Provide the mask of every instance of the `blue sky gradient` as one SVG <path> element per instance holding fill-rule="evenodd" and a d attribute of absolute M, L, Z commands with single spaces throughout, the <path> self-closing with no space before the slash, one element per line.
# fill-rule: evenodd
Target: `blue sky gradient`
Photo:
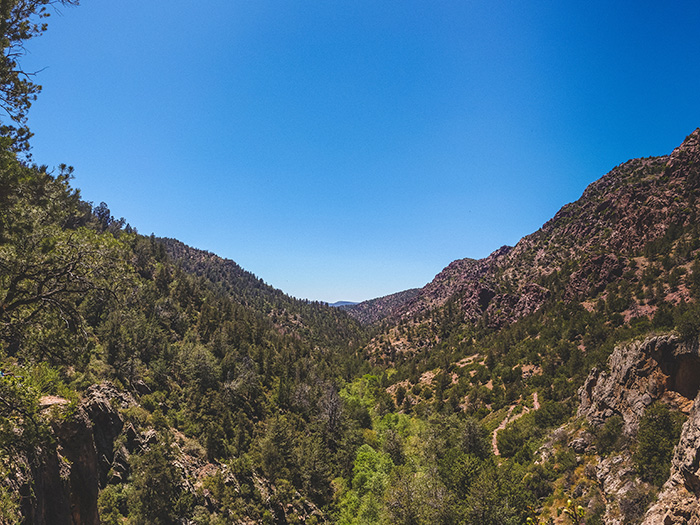
<path fill-rule="evenodd" d="M 92 202 L 106 201 L 116 217 L 122 216 L 142 233 L 175 238 L 232 259 L 276 287 L 296 297 L 327 301 L 367 299 L 425 284 L 454 258 L 481 257 L 536 230 L 564 204 L 577 199 L 588 184 L 631 157 L 667 154 L 700 124 L 700 2 L 681 2 L 419 1 L 183 1 L 159 2 L 88 0 L 51 17 L 47 34 L 29 44 L 24 68 L 38 71 L 44 90 L 30 112 L 35 161 L 53 166 L 63 162 L 76 166 L 76 184 Z"/>

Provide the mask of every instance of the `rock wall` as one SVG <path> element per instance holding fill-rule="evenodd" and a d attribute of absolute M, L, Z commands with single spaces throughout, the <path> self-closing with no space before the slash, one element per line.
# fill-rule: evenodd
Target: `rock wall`
<path fill-rule="evenodd" d="M 26 466 L 27 479 L 20 480 L 22 498 L 22 513 L 26 522 L 35 525 L 99 525 L 97 501 L 99 489 L 105 485 L 107 474 L 114 464 L 113 448 L 115 439 L 121 431 L 124 424 L 117 407 L 135 403 L 128 394 L 119 393 L 111 384 L 93 385 L 87 392 L 86 396 L 72 414 L 54 415 L 50 417 L 54 442 L 34 451 L 32 455 L 21 459 Z M 59 406 L 48 410 L 65 410 Z"/>
<path fill-rule="evenodd" d="M 45 524 L 60 525 L 91 525 L 99 523 L 97 507 L 98 483 L 98 466 L 96 450 L 92 432 L 92 425 L 83 407 L 78 407 L 75 413 L 66 420 L 59 420 L 52 425 L 54 435 L 56 439 L 55 448 L 49 445 L 34 451 L 33 457 L 27 459 L 31 479 L 26 480 L 24 493 L 28 495 L 22 502 L 22 512 L 27 523 L 39 525 Z"/>
<path fill-rule="evenodd" d="M 672 334 L 652 337 L 616 347 L 608 362 L 609 371 L 593 370 L 579 391 L 581 403 L 578 412 L 579 416 L 584 416 L 594 425 L 602 424 L 608 418 L 616 414 L 623 417 L 626 435 L 635 435 L 644 410 L 657 399 L 662 399 L 674 408 L 689 413 L 700 388 L 700 356 L 697 342 L 690 343 L 682 341 L 678 336 Z"/>
<path fill-rule="evenodd" d="M 646 513 L 643 525 L 700 525 L 700 358 L 697 341 L 687 342 L 674 335 L 664 335 L 618 346 L 609 358 L 607 371 L 593 370 L 579 391 L 581 403 L 578 413 L 594 425 L 603 424 L 608 417 L 619 415 L 624 419 L 624 432 L 630 436 L 636 435 L 640 419 L 648 405 L 660 399 L 689 416 L 683 427 L 679 441 L 675 449 L 669 479 L 664 485 L 656 501 Z M 629 456 L 603 459 L 598 468 L 598 480 L 604 493 L 613 501 L 628 489 L 621 484 L 626 478 L 628 484 L 632 483 Z M 618 522 L 610 518 L 606 523 Z M 619 463 L 618 468 L 613 468 L 615 462 Z M 606 511 L 606 519 L 612 514 Z"/>
<path fill-rule="evenodd" d="M 664 485 L 656 503 L 650 508 L 645 517 L 643 525 L 700 525 L 700 395 L 697 395 L 688 419 L 683 426 L 679 442 L 675 449 L 671 469 L 670 477 Z"/>

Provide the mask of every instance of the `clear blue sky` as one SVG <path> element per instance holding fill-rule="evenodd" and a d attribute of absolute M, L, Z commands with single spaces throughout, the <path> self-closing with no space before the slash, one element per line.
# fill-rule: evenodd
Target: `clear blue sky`
<path fill-rule="evenodd" d="M 30 44 L 24 68 L 38 71 L 44 90 L 30 112 L 35 161 L 53 166 L 63 162 L 76 166 L 75 185 L 95 204 L 106 200 L 116 218 L 122 216 L 142 233 L 172 237 L 231 259 L 292 296 L 320 300 L 362 300 L 426 284 L 452 260 L 465 257 L 479 258 L 536 230 L 564 204 L 577 199 L 588 184 L 630 157 L 667 154 L 700 124 L 700 1 L 617 1 L 360 1 L 171 0 L 167 2 L 83 0 L 83 5 L 50 17 L 48 33 Z"/>

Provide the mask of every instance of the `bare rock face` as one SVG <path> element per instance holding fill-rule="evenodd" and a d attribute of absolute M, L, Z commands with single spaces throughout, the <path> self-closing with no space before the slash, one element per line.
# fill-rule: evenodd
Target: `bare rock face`
<path fill-rule="evenodd" d="M 624 269 L 624 265 L 616 255 L 612 254 L 605 254 L 583 261 L 581 267 L 575 272 L 571 276 L 567 285 L 565 296 L 567 300 L 581 299 L 591 295 L 596 294 L 604 290 L 606 285 L 613 280 L 622 276 Z"/>
<path fill-rule="evenodd" d="M 99 521 L 97 502 L 99 489 L 105 485 L 108 470 L 116 463 L 113 451 L 114 441 L 125 424 L 117 409 L 135 403 L 129 394 L 119 392 L 109 382 L 89 387 L 84 399 L 72 414 L 54 418 L 51 425 L 56 444 L 34 451 L 32 457 L 21 460 L 29 466 L 27 479 L 23 480 L 22 492 L 25 496 L 22 503 L 22 512 L 27 522 L 37 525 L 97 525 Z"/>
<path fill-rule="evenodd" d="M 641 481 L 636 475 L 630 455 L 623 454 L 602 459 L 595 469 L 595 476 L 600 488 L 605 495 L 607 502 L 604 518 L 604 523 L 611 525 L 623 525 L 631 521 L 627 513 L 632 509 L 626 508 L 630 505 L 621 505 L 633 491 L 646 488 L 647 484 Z"/>
<path fill-rule="evenodd" d="M 34 456 L 27 462 L 31 467 L 31 480 L 25 480 L 28 497 L 23 500 L 22 512 L 28 523 L 36 524 L 69 525 L 97 525 L 99 521 L 97 505 L 98 487 L 98 474 L 97 455 L 90 421 L 83 407 L 78 407 L 73 415 L 66 420 L 55 422 L 52 427 L 57 443 L 56 447 L 34 450 Z"/>
<path fill-rule="evenodd" d="M 650 508 L 645 517 L 643 525 L 654 525 L 658 524 L 669 525 L 700 525 L 700 394 L 696 399 L 688 419 L 683 426 L 679 442 L 675 449 L 671 467 L 670 477 L 664 485 L 656 503 Z"/>
<path fill-rule="evenodd" d="M 594 425 L 602 424 L 610 416 L 619 415 L 624 419 L 624 433 L 634 437 L 645 408 L 659 399 L 690 415 L 682 428 L 680 440 L 674 451 L 669 480 L 665 484 L 657 500 L 648 511 L 643 521 L 643 525 L 700 525 L 700 358 L 697 342 L 687 342 L 674 335 L 663 335 L 616 347 L 609 359 L 609 371 L 593 370 L 579 391 L 580 400 L 579 415 L 584 416 Z M 614 468 L 616 462 L 623 466 L 629 463 L 629 458 L 604 459 L 600 464 L 597 473 L 598 481 L 607 496 L 620 497 L 635 487 L 620 484 L 626 479 L 628 484 L 634 482 L 628 468 Z M 610 512 L 606 512 L 606 523 L 616 522 Z"/>
<path fill-rule="evenodd" d="M 623 417 L 625 433 L 629 435 L 635 435 L 638 427 L 639 421 L 646 408 L 656 400 L 662 398 L 668 403 L 678 409 L 688 413 L 700 388 L 700 357 L 697 343 L 690 344 L 682 341 L 676 335 L 663 335 L 617 347 L 609 359 L 610 372 L 593 370 L 579 391 L 581 402 L 578 412 L 579 416 L 585 416 L 593 425 L 599 425 L 614 414 Z"/>
<path fill-rule="evenodd" d="M 504 326 L 533 313 L 541 307 L 550 295 L 550 291 L 543 287 L 535 283 L 528 283 L 521 288 L 518 293 L 504 294 L 500 294 L 493 297 L 490 301 L 486 310 L 489 321 L 489 326 L 495 327 Z"/>
<path fill-rule="evenodd" d="M 124 422 L 117 408 L 126 408 L 135 404 L 135 400 L 129 394 L 118 391 L 111 383 L 104 383 L 93 385 L 87 390 L 83 406 L 92 424 L 94 439 L 99 462 L 99 475 L 100 487 L 104 487 L 107 482 L 107 478 L 109 470 L 116 465 L 118 471 L 122 471 L 123 451 L 117 451 L 116 463 L 113 447 L 115 439 L 121 433 L 124 426 Z"/>

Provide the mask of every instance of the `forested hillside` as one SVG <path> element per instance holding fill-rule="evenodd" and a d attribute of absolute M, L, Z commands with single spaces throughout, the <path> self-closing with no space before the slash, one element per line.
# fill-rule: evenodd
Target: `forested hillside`
<path fill-rule="evenodd" d="M 235 301 L 216 282 L 190 274 L 168 257 L 164 243 L 124 230 L 120 221 L 114 221 L 104 206 L 92 210 L 69 185 L 66 174 L 51 175 L 41 168 L 24 166 L 9 154 L 3 158 L 2 270 L 3 414 L 3 442 L 10 479 L 36 479 L 46 458 L 34 455 L 51 447 L 50 426 L 80 415 L 80 400 L 92 384 L 137 396 L 124 414 L 113 415 L 136 434 L 157 431 L 160 439 L 170 442 L 177 435 L 188 442 L 199 461 L 243 456 L 257 447 L 262 455 L 266 436 L 276 427 L 290 443 L 286 452 L 269 442 L 267 451 L 276 457 L 250 459 L 250 472 L 280 476 L 278 461 L 289 461 L 297 445 L 309 448 L 298 460 L 314 461 L 313 449 L 326 458 L 318 467 L 326 477 L 351 459 L 338 456 L 352 451 L 330 443 L 345 436 L 338 431 L 353 422 L 341 418 L 338 394 L 341 383 L 368 370 L 355 352 L 361 340 L 353 322 L 332 308 L 289 300 L 284 311 L 257 308 Z M 128 473 L 138 454 L 127 446 L 121 467 Z M 21 500 L 25 511 L 43 502 L 37 486 L 34 497 Z M 329 491 L 329 479 L 319 480 L 312 486 L 320 495 Z M 116 465 L 110 464 L 99 477 L 110 480 Z M 314 331 L 302 326 L 300 318 L 312 318 Z M 162 503 L 168 517 L 173 518 L 170 499 Z M 301 484 L 301 466 L 291 469 Z M 300 322 L 299 332 L 293 330 L 294 322 Z"/>
<path fill-rule="evenodd" d="M 0 153 L 0 523 L 115 524 L 331 523 L 352 524 L 697 523 L 700 488 L 700 353 L 700 225 L 700 129 L 693 132 L 669 156 L 632 160 L 615 167 L 533 234 L 480 260 L 464 259 L 451 263 L 427 286 L 345 308 L 291 298 L 231 261 L 173 240 L 141 235 L 102 204 L 83 201 L 67 165 L 53 170 L 29 160 L 26 112 L 39 87 L 22 83 L 17 62 L 5 60 L 2 91 L 16 118 L 4 129 Z M 53 1 L 3 3 L 5 57 L 46 28 L 29 23 Z"/>
<path fill-rule="evenodd" d="M 249 307 L 268 316 L 279 329 L 305 339 L 309 342 L 316 342 L 328 345 L 357 345 L 364 335 L 357 323 L 336 309 L 329 309 L 325 303 L 313 302 L 291 297 L 268 285 L 251 273 L 244 270 L 233 261 L 220 258 L 214 254 L 192 248 L 174 239 L 158 239 L 165 247 L 166 252 L 176 264 L 186 272 L 206 279 L 217 290 L 230 298 L 235 302 Z"/>

